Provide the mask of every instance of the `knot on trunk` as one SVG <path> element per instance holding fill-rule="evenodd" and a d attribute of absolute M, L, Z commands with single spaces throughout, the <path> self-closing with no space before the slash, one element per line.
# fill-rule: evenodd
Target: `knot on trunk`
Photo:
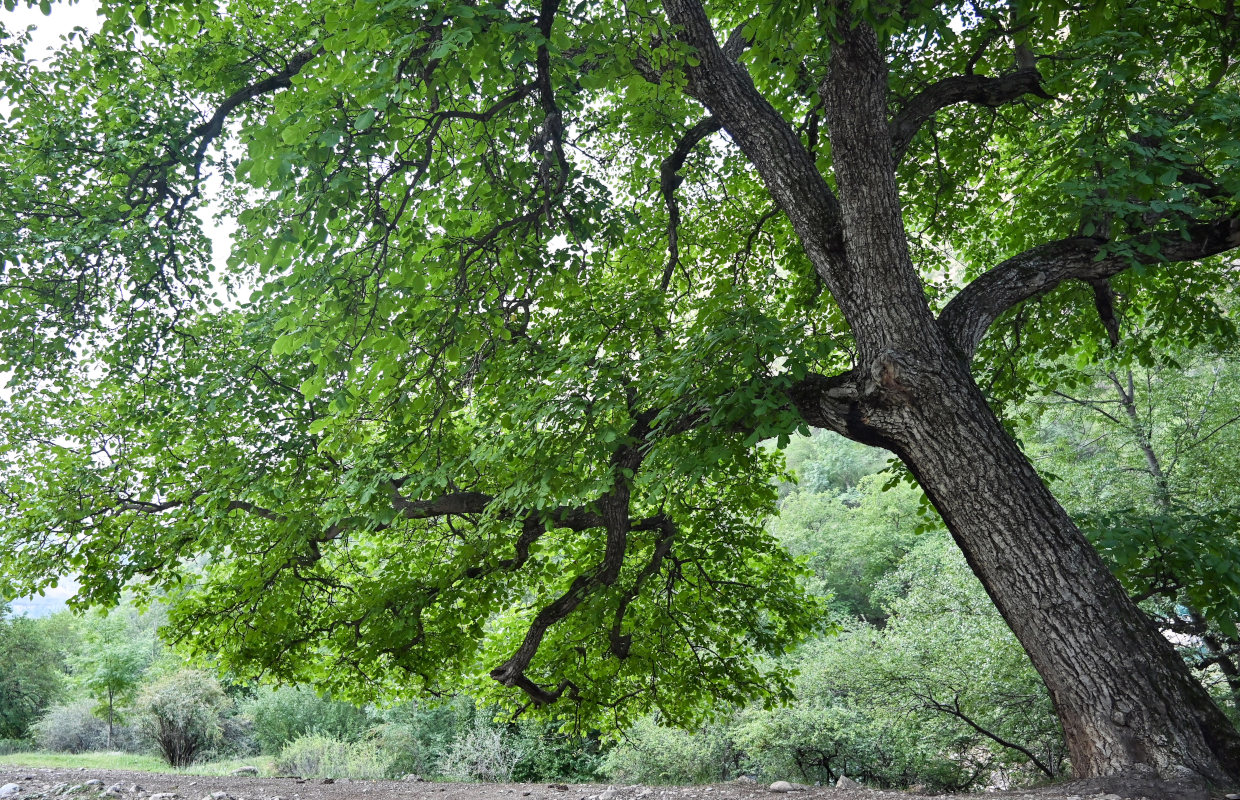
<path fill-rule="evenodd" d="M 871 361 L 868 378 L 867 394 L 871 400 L 881 407 L 891 408 L 911 405 L 916 391 L 921 383 L 924 372 L 916 363 L 911 354 L 891 349 L 884 349 Z"/>

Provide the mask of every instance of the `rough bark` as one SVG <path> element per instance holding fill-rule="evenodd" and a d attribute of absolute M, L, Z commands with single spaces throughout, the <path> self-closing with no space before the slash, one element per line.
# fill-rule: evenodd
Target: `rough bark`
<path fill-rule="evenodd" d="M 792 395 L 806 421 L 895 452 L 913 471 L 980 579 L 1045 680 L 1062 723 L 1075 774 L 1084 778 L 1144 770 L 1175 779 L 1190 774 L 1224 785 L 1240 780 L 1240 738 L 1171 647 L 1127 596 L 996 419 L 970 375 L 966 360 L 987 326 L 1011 298 L 1044 292 L 1054 276 L 1030 284 L 1002 274 L 991 280 L 1002 300 L 985 284 L 975 295 L 992 299 L 982 314 L 963 301 L 945 325 L 933 319 L 907 248 L 886 113 L 887 68 L 871 28 L 841 25 L 841 40 L 833 44 L 829 74 L 819 90 L 829 124 L 838 200 L 822 179 L 802 145 L 755 88 L 742 68 L 722 55 L 701 5 L 694 0 L 663 0 L 669 16 L 698 53 L 701 64 L 689 70 L 690 87 L 752 161 L 847 318 L 857 342 L 857 366 L 846 376 L 807 379 Z"/>

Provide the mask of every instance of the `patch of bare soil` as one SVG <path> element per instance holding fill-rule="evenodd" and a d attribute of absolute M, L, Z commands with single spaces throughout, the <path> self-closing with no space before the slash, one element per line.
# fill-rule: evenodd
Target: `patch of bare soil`
<path fill-rule="evenodd" d="M 793 786 L 791 791 L 774 791 L 768 786 L 745 781 L 705 786 L 670 787 L 662 786 L 578 784 L 481 784 L 404 781 L 368 781 L 237 776 L 215 777 L 124 771 L 0 767 L 0 800 L 818 800 L 916 800 L 979 797 L 975 795 L 933 795 L 851 788 Z M 1013 800 L 1219 800 L 1227 795 L 1135 778 L 1076 782 L 1031 790 L 986 793 L 985 797 Z"/>

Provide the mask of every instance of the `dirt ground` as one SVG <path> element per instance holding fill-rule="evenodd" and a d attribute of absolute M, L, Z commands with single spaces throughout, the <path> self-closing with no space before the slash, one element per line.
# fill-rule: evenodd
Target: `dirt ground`
<path fill-rule="evenodd" d="M 670 787 L 662 786 L 577 784 L 476 784 L 405 781 L 364 781 L 253 777 L 249 776 L 213 777 L 88 769 L 13 768 L 0 766 L 0 800 L 264 800 L 751 800 L 921 800 L 932 795 L 855 788 L 797 787 L 790 793 L 773 792 L 767 785 L 739 781 L 707 786 Z M 1032 790 L 987 793 L 985 797 L 1012 800 L 1201 800 L 1223 798 L 1223 794 L 1195 791 L 1133 779 L 1107 782 L 1079 782 Z M 956 795 L 960 798 L 975 798 L 979 795 Z"/>

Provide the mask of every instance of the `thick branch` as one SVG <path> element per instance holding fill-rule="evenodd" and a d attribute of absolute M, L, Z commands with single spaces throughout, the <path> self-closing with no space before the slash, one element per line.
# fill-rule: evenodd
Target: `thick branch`
<path fill-rule="evenodd" d="M 890 122 L 890 133 L 894 160 L 899 163 L 920 128 L 942 108 L 959 103 L 968 103 L 990 107 L 997 107 L 1011 102 L 1028 94 L 1047 99 L 1052 97 L 1041 88 L 1042 79 L 1035 67 L 1026 67 L 1000 77 L 988 77 L 970 74 L 950 77 L 936 82 L 910 99 Z"/>
<path fill-rule="evenodd" d="M 215 138 L 220 134 L 229 115 L 240 106 L 255 98 L 277 90 L 290 87 L 292 77 L 296 75 L 312 60 L 324 51 L 321 46 L 301 51 L 290 58 L 284 69 L 257 82 L 241 89 L 226 98 L 217 109 L 211 119 L 193 129 L 185 140 L 186 144 L 197 138 L 201 139 L 194 157 L 195 176 L 200 175 L 201 165 L 207 149 Z"/>
<path fill-rule="evenodd" d="M 648 562 L 635 579 L 632 585 L 621 598 L 616 609 L 610 634 L 610 644 L 613 655 L 622 660 L 628 657 L 632 642 L 632 635 L 622 633 L 623 622 L 629 606 L 639 594 L 644 583 L 661 569 L 662 563 L 671 550 L 677 530 L 673 522 L 665 517 L 659 517 L 659 524 L 661 532 Z"/>
<path fill-rule="evenodd" d="M 952 299 L 939 317 L 939 323 L 953 344 L 966 359 L 970 359 L 992 323 L 1003 313 L 1019 303 L 1048 293 L 1067 280 L 1097 281 L 1111 277 L 1137 264 L 1161 264 L 1202 259 L 1240 247 L 1240 215 L 1188 227 L 1183 235 L 1176 231 L 1147 233 L 1120 241 L 1108 249 L 1108 242 L 1088 237 L 1072 237 L 1040 245 L 1004 261 L 970 283 Z"/>
<path fill-rule="evenodd" d="M 184 158 L 181 151 L 197 140 L 198 144 L 188 162 L 193 171 L 192 190 L 186 195 L 175 199 L 174 205 L 164 216 L 170 222 L 175 211 L 182 209 L 198 194 L 202 170 L 207 151 L 222 132 L 229 116 L 239 107 L 256 98 L 291 86 L 291 79 L 323 51 L 322 46 L 301 51 L 290 58 L 284 69 L 238 90 L 224 99 L 216 109 L 211 118 L 192 129 L 177 144 L 167 160 L 146 166 L 133 175 L 130 185 L 130 204 L 136 206 L 143 202 L 151 206 L 167 198 L 176 196 L 168 181 L 168 171 Z M 134 190 L 141 190 L 145 194 L 153 189 L 155 194 L 140 199 L 134 196 Z"/>
<path fill-rule="evenodd" d="M 755 87 L 749 74 L 731 55 L 734 42 L 743 41 L 743 35 L 730 37 L 728 49 L 720 47 L 700 0 L 662 0 L 669 20 L 680 28 L 678 36 L 696 50 L 699 64 L 685 67 L 690 93 L 705 104 L 757 169 L 776 203 L 787 213 L 812 263 L 836 297 L 846 296 L 847 283 L 844 267 L 843 233 L 839 203 L 794 130 Z"/>

